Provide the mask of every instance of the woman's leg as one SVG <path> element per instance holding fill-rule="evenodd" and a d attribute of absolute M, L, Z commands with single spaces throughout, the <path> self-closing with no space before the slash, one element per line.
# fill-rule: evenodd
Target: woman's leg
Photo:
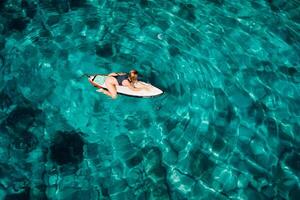
<path fill-rule="evenodd" d="M 106 91 L 103 93 L 109 96 L 114 99 L 118 98 L 117 97 L 117 93 L 116 88 L 114 84 L 107 84 L 106 86 L 108 90 L 108 91 L 104 90 L 102 91 Z"/>
<path fill-rule="evenodd" d="M 102 91 L 101 92 L 108 96 L 109 96 L 114 99 L 117 97 L 117 93 L 115 85 L 116 84 L 116 80 L 112 77 L 108 77 L 105 81 L 105 84 L 108 90 L 109 91 L 102 89 Z"/>

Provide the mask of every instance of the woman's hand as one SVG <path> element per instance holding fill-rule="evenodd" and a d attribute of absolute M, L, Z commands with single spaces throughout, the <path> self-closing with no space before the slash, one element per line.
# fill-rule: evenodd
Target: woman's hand
<path fill-rule="evenodd" d="M 126 80 L 126 81 L 123 82 L 123 85 L 134 91 L 140 91 L 144 90 L 149 91 L 151 90 L 151 85 L 149 84 L 142 84 L 139 82 L 135 83 L 131 83 Z"/>
<path fill-rule="evenodd" d="M 132 85 L 136 88 L 138 88 L 142 90 L 150 91 L 151 89 L 151 84 L 147 84 L 142 82 L 138 82 Z"/>

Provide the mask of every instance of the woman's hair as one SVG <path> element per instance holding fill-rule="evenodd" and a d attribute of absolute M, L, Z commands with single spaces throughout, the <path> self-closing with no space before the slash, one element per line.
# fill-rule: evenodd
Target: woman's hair
<path fill-rule="evenodd" d="M 129 73 L 129 79 L 132 81 L 130 82 L 134 82 L 137 81 L 138 71 L 136 70 L 131 70 Z"/>

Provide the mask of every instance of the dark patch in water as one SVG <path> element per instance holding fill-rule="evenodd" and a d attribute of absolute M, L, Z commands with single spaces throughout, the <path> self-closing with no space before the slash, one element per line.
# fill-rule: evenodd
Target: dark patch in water
<path fill-rule="evenodd" d="M 28 129 L 32 126 L 35 121 L 37 116 L 40 112 L 40 111 L 30 107 L 18 107 L 12 112 L 10 114 L 6 120 L 5 123 L 5 125 L 16 132 L 23 131 Z"/>
<path fill-rule="evenodd" d="M 250 198 L 248 199 L 254 199 L 259 200 L 270 199 L 268 198 L 261 193 L 261 191 L 257 191 L 257 189 L 253 187 L 251 187 L 250 183 L 249 186 L 247 189 L 248 190 L 245 190 L 244 194 L 248 197 Z M 281 199 L 280 197 L 279 199 Z"/>
<path fill-rule="evenodd" d="M 142 150 L 143 154 L 149 156 L 147 157 L 160 162 L 162 159 L 162 153 L 160 149 L 158 148 L 160 147 L 150 146 L 145 146 Z"/>
<path fill-rule="evenodd" d="M 158 178 L 165 178 L 167 173 L 167 172 L 166 168 L 162 165 L 158 165 L 156 166 L 149 171 L 151 174 L 152 176 L 152 174 L 156 176 Z"/>
<path fill-rule="evenodd" d="M 296 183 L 289 192 L 288 198 L 289 197 L 288 199 L 293 200 L 298 200 L 300 196 L 300 188 Z"/>
<path fill-rule="evenodd" d="M 20 31 L 24 31 L 22 30 L 26 29 L 27 25 L 29 21 L 28 19 L 21 17 L 20 18 L 16 18 L 11 20 L 9 23 L 8 28 L 12 30 Z"/>
<path fill-rule="evenodd" d="M 27 45 L 23 52 L 23 56 L 24 60 L 27 60 L 28 58 L 32 58 L 37 56 L 38 54 L 38 47 L 37 47 L 33 45 Z M 24 64 L 24 67 L 29 67 L 28 65 Z"/>
<path fill-rule="evenodd" d="M 159 18 L 156 22 L 158 26 L 163 30 L 161 31 L 166 31 L 169 27 L 168 21 L 164 20 L 159 20 Z"/>
<path fill-rule="evenodd" d="M 181 53 L 179 49 L 180 48 L 178 48 L 174 46 L 173 46 L 168 49 L 171 56 L 175 57 L 175 56 L 180 54 Z"/>
<path fill-rule="evenodd" d="M 291 76 L 292 76 L 297 73 L 297 68 L 293 67 L 281 66 L 279 67 L 279 71 L 283 73 L 284 74 Z"/>
<path fill-rule="evenodd" d="M 87 19 L 86 24 L 89 28 L 94 29 L 98 28 L 100 24 L 100 23 L 99 19 L 95 18 L 91 18 L 93 19 Z"/>
<path fill-rule="evenodd" d="M 6 177 L 11 174 L 12 170 L 11 168 L 13 167 L 6 163 L 0 163 L 0 178 L 2 178 Z"/>
<path fill-rule="evenodd" d="M 1 11 L 4 7 L 6 2 L 6 0 L 0 0 L 0 9 Z"/>
<path fill-rule="evenodd" d="M 165 126 L 167 131 L 166 132 L 168 133 L 176 127 L 180 122 L 179 120 L 175 120 L 170 118 L 165 122 Z"/>
<path fill-rule="evenodd" d="M 199 44 L 201 41 L 201 39 L 198 33 L 190 33 L 190 37 L 194 40 L 194 42 Z"/>
<path fill-rule="evenodd" d="M 0 37 L 0 50 L 2 50 L 6 47 L 5 46 L 6 41 L 4 37 Z M 0 67 L 2 67 L 4 63 L 4 58 L 1 54 L 0 56 Z M 1 36 L 1 31 L 0 34 Z"/>
<path fill-rule="evenodd" d="M 56 10 L 60 13 L 65 13 L 69 11 L 70 10 L 70 6 L 68 0 L 52 0 L 51 2 L 53 7 L 57 9 Z"/>
<path fill-rule="evenodd" d="M 86 4 L 86 0 L 69 0 L 70 7 L 73 8 L 77 8 L 84 7 Z"/>
<path fill-rule="evenodd" d="M 294 9 L 291 9 L 285 12 L 288 13 L 289 18 L 294 21 L 294 22 L 299 24 L 300 22 L 300 13 L 299 12 L 295 12 Z"/>
<path fill-rule="evenodd" d="M 266 0 L 267 4 L 268 4 L 272 11 L 277 12 L 284 8 L 285 7 L 287 2 L 279 0 Z"/>
<path fill-rule="evenodd" d="M 223 139 L 219 137 L 218 136 L 214 142 L 213 147 L 213 148 L 215 151 L 219 151 L 223 150 L 223 149 L 225 145 L 225 143 Z"/>
<path fill-rule="evenodd" d="M 300 133 L 300 125 L 296 123 L 293 124 L 293 129 L 294 135 L 298 135 L 296 134 Z"/>
<path fill-rule="evenodd" d="M 236 118 L 236 116 L 233 106 L 229 106 L 227 110 L 226 119 L 228 123 L 229 123 Z"/>
<path fill-rule="evenodd" d="M 27 153 L 35 149 L 38 144 L 38 140 L 35 135 L 34 135 L 29 131 L 28 131 L 30 127 L 32 127 L 37 121 L 38 123 L 40 119 L 38 119 L 39 115 L 42 111 L 29 107 L 18 107 L 13 111 L 9 114 L 8 118 L 4 121 L 3 125 L 5 125 L 10 137 L 12 141 L 11 142 L 13 146 L 17 149 L 19 149 L 23 150 Z M 10 104 L 11 102 L 9 98 L 6 103 Z M 7 95 L 6 98 L 8 98 L 9 97 Z"/>
<path fill-rule="evenodd" d="M 300 170 L 300 154 L 297 152 L 293 152 L 289 155 L 288 155 L 285 162 L 288 167 L 296 172 L 299 172 Z"/>
<path fill-rule="evenodd" d="M 38 140 L 36 136 L 35 136 L 31 133 L 27 131 L 23 131 L 18 134 L 15 135 L 15 138 L 14 138 L 12 143 L 15 148 L 18 149 L 23 150 L 27 153 L 35 149 L 38 144 Z"/>
<path fill-rule="evenodd" d="M 214 93 L 216 101 L 216 103 L 215 103 L 218 110 L 222 110 L 227 109 L 228 106 L 230 106 L 230 103 L 226 95 L 222 89 L 218 88 L 214 88 Z"/>
<path fill-rule="evenodd" d="M 42 200 L 48 200 L 46 192 L 47 192 L 47 186 L 45 184 L 41 184 L 35 187 L 35 199 Z"/>
<path fill-rule="evenodd" d="M 52 15 L 48 17 L 47 22 L 48 25 L 51 26 L 58 23 L 60 19 L 60 16 L 58 15 Z"/>
<path fill-rule="evenodd" d="M 55 53 L 55 50 L 51 48 L 41 48 L 40 51 L 43 55 L 43 56 L 48 58 L 52 58 Z"/>
<path fill-rule="evenodd" d="M 37 12 L 37 6 L 36 4 L 31 2 L 31 3 L 26 0 L 22 0 L 21 5 L 23 9 L 24 7 L 26 14 L 26 16 L 32 19 L 36 14 Z"/>
<path fill-rule="evenodd" d="M 149 1 L 147 0 L 140 0 L 140 6 L 143 7 L 147 7 L 149 5 Z"/>
<path fill-rule="evenodd" d="M 189 153 L 190 167 L 191 174 L 196 177 L 198 177 L 205 173 L 208 170 L 212 168 L 214 168 L 215 164 L 205 155 L 199 150 L 193 150 Z"/>
<path fill-rule="evenodd" d="M 78 164 L 82 162 L 83 158 L 83 147 L 84 143 L 83 138 L 79 135 L 81 134 L 73 131 L 71 132 L 66 132 L 58 131 L 53 141 L 53 145 L 50 148 L 51 155 L 51 159 L 59 165 L 72 164 Z"/>
<path fill-rule="evenodd" d="M 104 197 L 109 197 L 109 192 L 108 188 L 104 187 L 101 187 L 101 192 Z"/>
<path fill-rule="evenodd" d="M 19 92 L 20 90 L 19 86 L 17 84 L 18 81 L 14 78 L 15 79 L 9 80 L 7 81 L 4 88 L 3 87 L 3 92 L 7 95 L 8 95 L 15 105 L 18 105 L 18 108 L 23 107 L 29 107 L 31 104 L 29 100 L 27 99 Z M 32 109 L 34 109 L 33 107 Z"/>
<path fill-rule="evenodd" d="M 25 190 L 19 193 L 9 194 L 5 196 L 4 200 L 30 200 L 30 192 L 31 188 L 30 187 L 26 187 L 23 189 Z"/>
<path fill-rule="evenodd" d="M 286 27 L 281 26 L 279 27 L 275 30 L 275 34 L 279 35 L 284 41 L 290 45 L 292 45 L 298 43 L 299 43 L 300 39 L 300 37 L 294 30 L 290 29 L 292 28 Z"/>
<path fill-rule="evenodd" d="M 251 105 L 248 109 L 248 115 L 255 118 L 257 124 L 261 124 L 263 121 L 264 117 L 264 113 L 267 109 L 267 108 L 264 104 L 257 102 L 252 103 Z"/>
<path fill-rule="evenodd" d="M 255 1 L 251 1 L 251 4 L 254 9 L 258 9 L 262 8 L 262 7 L 261 3 L 259 3 Z"/>
<path fill-rule="evenodd" d="M 212 3 L 218 6 L 220 6 L 224 4 L 224 0 L 207 0 L 207 2 Z"/>
<path fill-rule="evenodd" d="M 189 21 L 192 22 L 196 20 L 195 11 L 195 6 L 191 4 L 182 4 L 181 2 L 180 6 L 180 10 L 179 10 L 178 14 L 180 17 Z"/>
<path fill-rule="evenodd" d="M 137 152 L 137 153 L 127 160 L 126 163 L 129 168 L 131 168 L 141 163 L 143 159 L 143 156 L 141 152 Z"/>
<path fill-rule="evenodd" d="M 63 51 L 62 49 L 59 53 L 59 57 L 63 59 L 67 59 L 69 54 L 68 50 L 63 49 Z"/>
<path fill-rule="evenodd" d="M 1 93 L 0 91 L 0 100 L 1 98 L 0 105 L 0 109 L 3 110 L 4 110 L 10 107 L 12 104 L 13 103 L 11 99 L 7 94 L 2 91 Z"/>
<path fill-rule="evenodd" d="M 254 57 L 252 58 L 251 59 L 251 63 L 258 68 L 257 69 L 256 71 L 258 72 L 261 71 L 270 71 L 274 70 L 272 68 L 273 66 L 271 62 L 266 60 L 260 60 Z"/>
<path fill-rule="evenodd" d="M 278 126 L 276 121 L 274 121 L 276 120 L 272 118 L 269 118 L 265 119 L 264 123 L 266 126 L 269 134 L 274 135 L 272 136 L 277 136 L 278 134 Z"/>
<path fill-rule="evenodd" d="M 101 57 L 111 57 L 113 55 L 113 51 L 112 44 L 105 44 L 103 45 L 97 45 L 96 48 L 96 54 Z"/>

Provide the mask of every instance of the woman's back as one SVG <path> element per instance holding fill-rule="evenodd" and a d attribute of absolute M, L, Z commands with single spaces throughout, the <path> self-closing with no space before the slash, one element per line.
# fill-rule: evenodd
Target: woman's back
<path fill-rule="evenodd" d="M 119 85 L 122 85 L 122 82 L 127 79 L 130 83 L 130 80 L 128 79 L 128 75 L 126 74 L 123 75 L 119 75 L 115 76 L 112 77 L 116 78 Z"/>

